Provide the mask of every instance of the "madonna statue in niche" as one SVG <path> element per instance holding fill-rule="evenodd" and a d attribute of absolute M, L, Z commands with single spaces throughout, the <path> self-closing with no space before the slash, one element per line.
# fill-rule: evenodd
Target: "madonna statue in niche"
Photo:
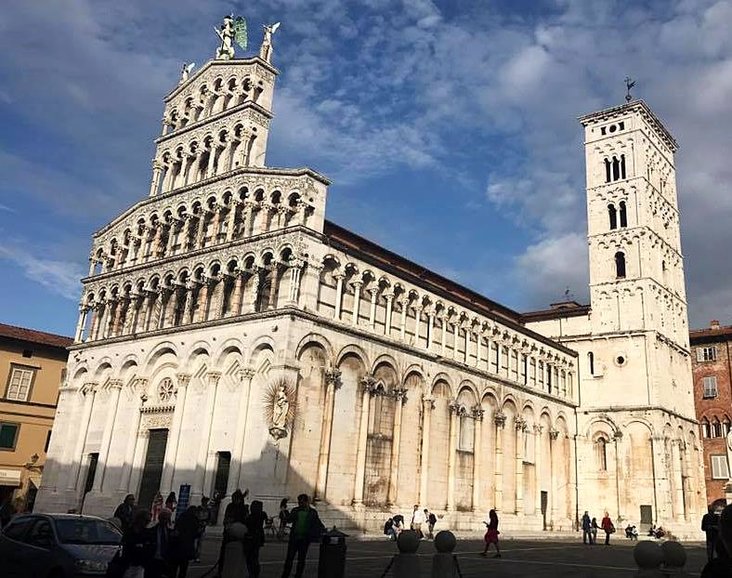
<path fill-rule="evenodd" d="M 281 379 L 271 384 L 265 394 L 265 415 L 270 425 L 269 430 L 270 435 L 277 441 L 287 436 L 294 417 L 294 406 L 295 394 L 294 390 L 287 380 Z"/>

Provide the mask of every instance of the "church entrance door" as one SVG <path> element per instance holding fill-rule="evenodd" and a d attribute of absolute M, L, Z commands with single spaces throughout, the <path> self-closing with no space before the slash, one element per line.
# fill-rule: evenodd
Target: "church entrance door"
<path fill-rule="evenodd" d="M 156 493 L 161 490 L 160 484 L 165 457 L 165 452 L 167 444 L 168 433 L 168 429 L 153 429 L 149 431 L 149 437 L 146 456 L 140 485 L 138 501 L 139 506 L 145 508 L 150 508 Z"/>

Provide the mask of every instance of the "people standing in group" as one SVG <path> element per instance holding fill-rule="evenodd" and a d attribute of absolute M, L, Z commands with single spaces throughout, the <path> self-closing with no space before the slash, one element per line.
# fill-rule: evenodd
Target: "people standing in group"
<path fill-rule="evenodd" d="M 201 504 L 196 510 L 198 522 L 198 532 L 195 543 L 195 554 L 194 558 L 196 562 L 200 561 L 200 552 L 202 543 L 205 536 L 207 526 L 209 522 L 210 511 L 209 506 L 210 499 L 204 496 L 201 499 Z"/>
<path fill-rule="evenodd" d="M 414 505 L 414 507 L 410 525 L 410 528 L 415 531 L 419 539 L 423 538 L 422 525 L 426 522 L 424 512 L 420 509 L 419 505 Z"/>
<path fill-rule="evenodd" d="M 121 561 L 124 569 L 123 574 L 125 578 L 144 578 L 146 570 L 151 565 L 155 551 L 155 544 L 152 533 L 147 529 L 151 519 L 151 513 L 144 509 L 140 509 L 135 511 L 127 528 L 123 533 L 121 544 Z"/>
<path fill-rule="evenodd" d="M 173 550 L 171 526 L 172 512 L 167 508 L 163 508 L 159 514 L 157 523 L 149 528 L 150 538 L 154 546 L 153 556 L 145 571 L 145 578 L 160 578 L 168 576 L 170 568 L 170 562 L 173 556 Z"/>
<path fill-rule="evenodd" d="M 309 496 L 301 493 L 298 497 L 298 506 L 291 511 L 288 521 L 291 525 L 291 528 L 287 552 L 282 574 L 282 578 L 289 578 L 295 556 L 298 558 L 295 574 L 295 578 L 302 578 L 308 549 L 311 542 L 318 541 L 322 533 L 325 529 L 315 509 L 310 506 Z"/>
<path fill-rule="evenodd" d="M 432 540 L 434 537 L 434 530 L 437 520 L 435 514 L 431 512 L 426 508 L 424 510 L 425 519 L 427 524 L 427 532 L 426 534 L 428 539 Z"/>
<path fill-rule="evenodd" d="M 165 501 L 165 507 L 171 512 L 171 516 L 175 514 L 177 506 L 177 501 L 175 493 L 171 491 L 167 497 Z"/>
<path fill-rule="evenodd" d="M 610 540 L 610 534 L 615 533 L 615 528 L 611 520 L 608 512 L 606 512 L 601 522 L 601 526 L 605 533 L 605 540 L 604 544 L 609 546 Z"/>
<path fill-rule="evenodd" d="M 283 540 L 286 534 L 287 530 L 287 525 L 289 517 L 288 502 L 288 498 L 286 497 L 280 501 L 278 516 L 278 526 L 277 531 L 278 539 Z"/>
<path fill-rule="evenodd" d="M 153 499 L 151 511 L 152 518 L 152 522 L 156 524 L 160 512 L 164 506 L 163 497 L 161 493 L 158 491 Z"/>
<path fill-rule="evenodd" d="M 715 548 L 717 543 L 719 532 L 719 516 L 715 514 L 715 510 L 713 505 L 708 505 L 708 512 L 703 516 L 701 524 L 701 529 L 706 535 L 706 549 L 708 561 L 711 561 L 715 556 Z"/>
<path fill-rule="evenodd" d="M 591 518 L 586 510 L 583 515 L 581 520 L 581 524 L 583 535 L 583 544 L 593 544 L 592 533 L 592 529 Z"/>
<path fill-rule="evenodd" d="M 599 529 L 599 527 L 597 521 L 595 517 L 593 517 L 591 521 L 591 544 L 594 544 L 593 545 L 597 543 L 597 536 Z"/>
<path fill-rule="evenodd" d="M 249 514 L 249 510 L 245 500 L 246 495 L 248 495 L 248 489 L 244 492 L 238 489 L 231 494 L 231 503 L 228 504 L 225 510 L 223 524 L 224 528 L 218 561 L 219 572 L 223 571 L 225 559 L 225 552 L 226 544 L 234 540 L 229 529 L 235 524 L 239 524 L 244 525 Z"/>
<path fill-rule="evenodd" d="M 113 517 L 118 519 L 121 526 L 120 528 L 123 534 L 128 530 L 131 524 L 135 510 L 135 496 L 132 494 L 128 494 L 124 499 L 124 500 L 116 509 L 113 515 Z"/>
<path fill-rule="evenodd" d="M 499 535 L 500 533 L 498 529 L 499 521 L 497 513 L 495 509 L 491 509 L 489 513 L 489 520 L 483 523 L 488 527 L 484 537 L 485 544 L 484 551 L 480 554 L 483 556 L 487 556 L 488 551 L 491 544 L 494 544 L 497 552 L 494 556 L 494 558 L 500 558 L 501 556 L 499 544 Z"/>
<path fill-rule="evenodd" d="M 261 568 L 259 560 L 259 553 L 265 542 L 264 526 L 269 517 L 263 509 L 263 503 L 258 500 L 252 500 L 249 510 L 249 514 L 245 521 L 247 532 L 244 542 L 244 551 L 247 569 L 249 578 L 258 578 L 261 572 Z"/>
<path fill-rule="evenodd" d="M 177 517 L 175 522 L 168 554 L 169 566 L 169 574 L 170 578 L 186 578 L 189 564 L 195 556 L 196 541 L 199 531 L 198 508 L 194 506 L 190 506 L 181 515 Z"/>

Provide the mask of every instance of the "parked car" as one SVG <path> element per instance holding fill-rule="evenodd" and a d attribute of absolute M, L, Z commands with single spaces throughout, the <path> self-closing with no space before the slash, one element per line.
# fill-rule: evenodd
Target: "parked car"
<path fill-rule="evenodd" d="M 104 519 L 91 516 L 67 514 L 28 514 L 16 516 L 4 527 L 0 536 L 0 559 L 2 563 L 1 575 L 5 578 L 68 578 L 105 575 L 109 562 L 117 551 L 122 537 L 121 532 L 113 525 Z"/>

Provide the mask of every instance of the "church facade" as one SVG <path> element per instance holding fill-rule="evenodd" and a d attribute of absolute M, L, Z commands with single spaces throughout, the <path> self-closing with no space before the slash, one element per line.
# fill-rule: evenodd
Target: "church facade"
<path fill-rule="evenodd" d="M 572 529 L 580 509 L 603 509 L 637 523 L 645 505 L 652 504 L 654 522 L 695 522 L 705 503 L 692 397 L 683 394 L 691 381 L 675 193 L 657 191 L 636 174 L 652 148 L 663 180 L 673 188 L 673 141 L 644 104 L 634 103 L 582 119 L 590 131 L 605 131 L 607 121 L 624 123 L 636 144 L 598 141 L 587 148 L 593 307 L 521 315 L 325 220 L 329 180 L 312 170 L 266 167 L 265 157 L 275 81 L 270 28 L 259 56 L 234 60 L 227 50 L 188 77 L 166 97 L 163 129 L 157 143 L 149 194 L 94 235 L 74 345 L 71 350 L 37 507 L 49 511 L 82 510 L 107 516 L 128 492 L 147 506 L 156 492 L 189 490 L 191 502 L 214 495 L 225 504 L 234 489 L 243 488 L 269 505 L 302 492 L 313 495 L 325 521 L 343 527 L 380 528 L 387 513 L 410 512 L 414 503 L 436 511 L 452 529 L 478 529 L 489 508 L 499 509 L 504 525 L 518 529 Z M 615 218 L 626 225 L 611 232 L 601 230 L 602 205 L 610 200 L 625 207 Z M 649 255 L 663 255 L 668 267 L 658 280 L 639 268 Z M 613 250 L 628 246 L 623 281 L 612 277 Z M 595 185 L 603 165 L 623 176 L 611 185 Z M 587 374 L 588 348 L 592 348 L 601 375 Z M 638 327 L 632 319 L 640 311 L 644 322 Z"/>

